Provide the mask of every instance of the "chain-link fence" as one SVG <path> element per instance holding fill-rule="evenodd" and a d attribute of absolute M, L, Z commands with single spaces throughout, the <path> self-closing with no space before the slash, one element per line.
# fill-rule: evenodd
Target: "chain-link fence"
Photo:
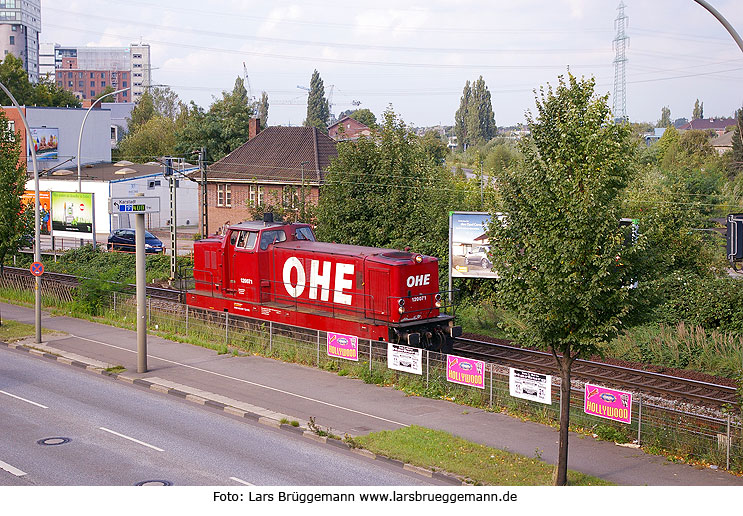
<path fill-rule="evenodd" d="M 485 364 L 484 389 L 449 383 L 446 376 L 446 355 L 424 350 L 421 376 L 387 368 L 387 343 L 358 339 L 358 361 L 349 361 L 330 356 L 326 353 L 327 333 L 234 315 L 227 312 L 208 311 L 169 301 L 147 297 L 147 327 L 163 336 L 212 348 L 221 353 L 254 353 L 358 377 L 369 383 L 388 385 L 420 395 L 452 401 L 470 406 L 505 412 L 555 426 L 559 425 L 560 411 L 559 378 L 553 378 L 552 404 L 543 404 L 510 396 L 508 369 L 498 364 Z M 571 393 L 570 408 L 571 428 L 611 441 L 641 445 L 648 452 L 665 454 L 672 459 L 694 461 L 743 473 L 743 428 L 739 406 L 710 415 L 687 404 L 667 402 L 641 395 L 633 395 L 632 424 L 624 424 L 586 414 L 583 410 L 584 390 L 574 385 Z M 115 323 L 134 326 L 136 321 L 136 296 L 130 292 L 113 291 L 102 294 L 101 305 L 105 307 L 100 316 Z M 29 301 L 33 299 L 33 278 L 19 278 L 7 275 L 0 279 L 0 297 Z M 74 287 L 42 281 L 42 298 L 46 306 L 74 303 Z"/>

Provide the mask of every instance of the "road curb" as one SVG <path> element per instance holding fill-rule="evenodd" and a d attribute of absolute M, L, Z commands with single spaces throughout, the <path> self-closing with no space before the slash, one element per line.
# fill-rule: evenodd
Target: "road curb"
<path fill-rule="evenodd" d="M 122 373 L 115 373 L 100 366 L 107 365 L 110 369 L 116 366 L 89 359 L 91 363 L 81 362 L 81 355 L 65 356 L 67 352 L 44 345 L 42 350 L 19 343 L 7 343 L 0 340 L 0 345 L 41 358 L 80 368 L 125 383 L 139 386 L 162 394 L 171 395 L 201 405 L 208 406 L 234 416 L 252 420 L 264 425 L 301 436 L 322 444 L 348 450 L 367 459 L 379 461 L 428 478 L 433 478 L 451 485 L 470 485 L 464 479 L 445 472 L 432 470 L 409 464 L 360 448 L 354 448 L 343 440 L 318 434 L 308 429 L 307 424 L 295 426 L 285 422 L 298 420 L 260 407 L 254 407 L 255 411 L 242 408 L 202 395 L 195 395 L 184 390 L 163 384 L 164 380 L 160 383 L 141 378 L 132 377 Z M 226 398 L 213 393 L 213 397 Z M 204 391 L 198 391 L 202 394 L 211 394 Z M 183 385 L 188 390 L 196 390 Z M 275 414 L 282 417 L 269 417 Z M 247 404 L 236 402 L 243 405 Z"/>

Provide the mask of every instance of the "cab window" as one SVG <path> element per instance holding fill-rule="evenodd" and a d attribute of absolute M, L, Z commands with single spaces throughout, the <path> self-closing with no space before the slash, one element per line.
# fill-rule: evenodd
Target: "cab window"
<path fill-rule="evenodd" d="M 268 246 L 277 242 L 282 242 L 286 240 L 286 236 L 284 230 L 270 230 L 262 232 L 260 240 L 260 250 L 266 250 Z"/>
<path fill-rule="evenodd" d="M 310 228 L 308 227 L 301 227 L 297 229 L 295 235 L 297 240 L 302 240 L 315 241 L 315 238 Z"/>
<path fill-rule="evenodd" d="M 245 242 L 243 247 L 248 250 L 252 250 L 256 247 L 255 246 L 257 240 L 258 234 L 257 232 L 247 232 L 246 235 Z"/>
<path fill-rule="evenodd" d="M 230 235 L 230 244 L 234 246 L 236 243 L 239 231 L 232 231 Z"/>

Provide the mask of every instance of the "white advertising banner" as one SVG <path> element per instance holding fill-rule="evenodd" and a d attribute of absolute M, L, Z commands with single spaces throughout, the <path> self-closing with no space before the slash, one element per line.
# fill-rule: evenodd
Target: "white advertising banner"
<path fill-rule="evenodd" d="M 422 349 L 401 345 L 388 343 L 388 368 L 401 371 L 422 375 Z"/>
<path fill-rule="evenodd" d="M 551 376 L 539 373 L 510 368 L 509 381 L 510 396 L 546 404 L 551 404 Z"/>

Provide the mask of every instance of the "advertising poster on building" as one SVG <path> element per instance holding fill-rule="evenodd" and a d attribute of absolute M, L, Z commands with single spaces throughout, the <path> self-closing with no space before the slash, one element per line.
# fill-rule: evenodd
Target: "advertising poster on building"
<path fill-rule="evenodd" d="M 331 332 L 327 332 L 327 352 L 328 356 L 350 360 L 357 361 L 359 360 L 358 348 L 358 337 Z"/>
<path fill-rule="evenodd" d="M 446 372 L 447 380 L 453 383 L 481 388 L 485 388 L 485 373 L 484 362 L 477 360 L 449 355 L 447 355 L 447 367 Z"/>
<path fill-rule="evenodd" d="M 396 344 L 388 343 L 388 352 L 387 356 L 388 364 L 388 368 L 395 370 L 407 372 L 422 375 L 422 349 Z"/>
<path fill-rule="evenodd" d="M 59 128 L 30 128 L 32 140 L 29 145 L 33 143 L 37 160 L 58 160 Z M 29 146 L 28 152 L 28 156 L 31 157 L 31 151 Z"/>
<path fill-rule="evenodd" d="M 543 374 L 512 368 L 510 368 L 509 379 L 509 388 L 511 396 L 546 404 L 551 404 L 551 376 Z"/>
<path fill-rule="evenodd" d="M 49 191 L 39 191 L 40 201 L 40 233 L 46 235 L 50 235 L 52 230 L 51 213 L 51 197 Z M 28 209 L 33 213 L 35 209 L 35 191 L 31 190 L 25 190 L 21 198 L 24 211 Z"/>
<path fill-rule="evenodd" d="M 89 239 L 93 239 L 93 193 L 66 192 L 51 192 L 52 218 L 52 229 L 56 237 L 69 237 Z"/>
<path fill-rule="evenodd" d="M 631 423 L 632 394 L 628 392 L 620 391 L 590 384 L 585 384 L 584 413 L 628 424 Z"/>
<path fill-rule="evenodd" d="M 489 223 L 491 217 L 489 213 L 475 212 L 451 212 L 450 217 L 450 256 L 451 276 L 455 278 L 498 278 L 497 274 L 493 271 L 489 255 L 490 249 L 490 244 L 487 233 Z"/>

